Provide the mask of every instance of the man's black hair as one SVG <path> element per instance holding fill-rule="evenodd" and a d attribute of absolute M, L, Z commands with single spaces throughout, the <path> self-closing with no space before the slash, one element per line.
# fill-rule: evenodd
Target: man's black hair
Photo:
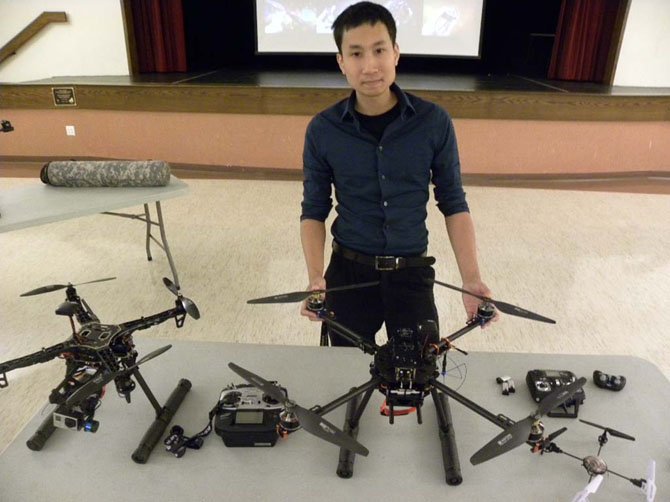
<path fill-rule="evenodd" d="M 332 26 L 335 40 L 340 54 L 342 53 L 342 43 L 343 35 L 346 30 L 353 29 L 365 24 L 373 26 L 379 22 L 383 23 L 386 27 L 390 36 L 392 42 L 395 46 L 396 40 L 396 23 L 390 11 L 383 6 L 369 1 L 362 1 L 349 6 L 336 18 Z"/>

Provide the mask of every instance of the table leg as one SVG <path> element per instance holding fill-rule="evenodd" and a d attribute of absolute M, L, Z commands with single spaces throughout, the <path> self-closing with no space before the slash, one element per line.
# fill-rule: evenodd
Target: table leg
<path fill-rule="evenodd" d="M 150 241 L 153 239 L 158 246 L 162 248 L 166 255 L 173 275 L 173 282 L 178 289 L 180 289 L 180 285 L 176 269 L 168 244 L 166 235 L 164 222 L 161 209 L 160 201 L 156 201 L 157 222 L 152 220 L 148 203 L 144 205 L 144 216 L 113 212 L 102 212 L 105 214 L 144 221 L 146 224 L 146 240 L 145 247 L 148 261 L 152 261 L 152 257 L 150 247 Z M 158 225 L 160 232 L 161 241 L 159 241 L 151 234 L 151 225 Z"/>
<path fill-rule="evenodd" d="M 148 261 L 152 261 L 152 257 L 150 249 L 151 231 L 151 220 L 150 216 L 149 207 L 145 202 L 144 207 L 146 226 L 146 245 L 145 243 L 147 256 Z"/>
<path fill-rule="evenodd" d="M 172 257 L 168 244 L 166 236 L 165 227 L 162 215 L 160 201 L 156 201 L 156 205 L 157 215 L 161 238 L 163 244 L 163 248 L 165 252 L 173 275 L 174 283 L 178 290 L 180 289 L 180 285 L 177 272 Z"/>

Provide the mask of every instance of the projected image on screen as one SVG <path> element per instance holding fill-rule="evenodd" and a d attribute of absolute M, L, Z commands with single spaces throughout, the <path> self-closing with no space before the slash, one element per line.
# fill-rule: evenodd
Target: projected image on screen
<path fill-rule="evenodd" d="M 397 41 L 402 54 L 477 57 L 479 53 L 483 0 L 380 0 L 380 4 L 384 5 L 393 15 L 398 27 Z M 334 53 L 336 49 L 332 36 L 331 26 L 335 19 L 353 1 L 349 0 L 256 0 L 257 48 L 259 53 Z"/>

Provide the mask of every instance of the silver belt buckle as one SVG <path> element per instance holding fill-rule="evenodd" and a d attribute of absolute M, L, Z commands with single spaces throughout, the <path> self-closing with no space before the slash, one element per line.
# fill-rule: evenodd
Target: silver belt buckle
<path fill-rule="evenodd" d="M 378 271 L 390 271 L 397 270 L 399 266 L 400 262 L 400 257 L 388 256 L 375 256 L 375 269 Z M 390 261 L 390 265 L 388 264 Z"/>

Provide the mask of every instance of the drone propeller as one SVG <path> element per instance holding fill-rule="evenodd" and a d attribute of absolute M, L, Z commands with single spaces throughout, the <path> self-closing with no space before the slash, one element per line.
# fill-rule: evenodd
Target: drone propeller
<path fill-rule="evenodd" d="M 588 502 L 588 496 L 595 493 L 598 489 L 603 480 L 603 475 L 599 474 L 592 479 L 587 485 L 584 489 L 577 493 L 571 502 Z"/>
<path fill-rule="evenodd" d="M 550 434 L 546 437 L 541 440 L 542 446 L 547 445 L 553 441 L 555 439 L 562 434 L 567 431 L 567 427 L 563 427 L 559 429 Z"/>
<path fill-rule="evenodd" d="M 58 315 L 72 316 L 76 313 L 79 306 L 76 302 L 65 301 L 54 311 Z"/>
<path fill-rule="evenodd" d="M 179 289 L 177 287 L 171 280 L 164 276 L 163 281 L 163 282 L 168 289 L 176 296 L 180 295 Z"/>
<path fill-rule="evenodd" d="M 553 440 L 562 434 L 567 431 L 567 427 L 563 427 L 557 430 L 545 437 L 543 437 L 532 446 L 531 451 L 533 453 L 538 453 L 542 454 L 548 451 L 557 451 L 557 448 L 555 444 L 553 444 Z"/>
<path fill-rule="evenodd" d="M 300 291 L 276 295 L 249 300 L 248 299 L 247 304 L 258 304 L 281 303 L 288 303 L 299 302 L 313 295 L 338 291 L 369 287 L 380 284 L 378 280 L 373 282 L 361 283 L 325 289 L 320 289 L 308 291 Z"/>
<path fill-rule="evenodd" d="M 171 348 L 173 345 L 167 345 L 148 354 L 135 363 L 134 365 L 114 372 L 104 373 L 99 373 L 85 383 L 69 396 L 65 403 L 67 407 L 75 405 L 87 397 L 97 392 L 114 379 L 123 374 L 131 372 L 142 364 L 162 354 Z"/>
<path fill-rule="evenodd" d="M 60 284 L 58 285 L 51 285 L 40 287 L 22 294 L 21 293 L 20 297 L 32 296 L 46 293 L 55 291 L 69 287 L 74 287 L 86 284 L 88 284 L 107 281 L 116 279 L 116 277 L 111 277 L 107 278 L 100 279 L 74 284 L 69 283 L 65 285 Z"/>
<path fill-rule="evenodd" d="M 648 463 L 647 477 L 644 481 L 644 486 L 641 488 L 646 497 L 647 502 L 653 502 L 655 498 L 657 487 L 655 483 L 655 476 L 656 464 L 654 460 L 650 460 L 649 465 Z"/>
<path fill-rule="evenodd" d="M 322 439 L 341 447 L 363 456 L 368 456 L 368 450 L 354 439 L 314 412 L 298 405 L 293 401 L 287 398 L 281 390 L 277 386 L 257 375 L 231 362 L 228 366 L 232 370 L 247 381 L 264 392 L 275 400 L 283 404 L 287 411 L 295 414 L 304 430 Z"/>
<path fill-rule="evenodd" d="M 579 418 L 579 421 L 586 424 L 603 430 L 613 436 L 633 441 L 635 441 L 635 438 L 631 436 L 611 428 L 607 427 L 591 422 Z"/>
<path fill-rule="evenodd" d="M 492 440 L 473 455 L 470 460 L 474 466 L 509 451 L 524 443 L 528 440 L 530 430 L 534 423 L 547 413 L 572 397 L 586 382 L 586 378 L 582 377 L 574 382 L 564 387 L 560 387 L 556 389 L 542 400 L 537 410 L 523 420 L 515 423 L 510 427 L 504 430 Z M 563 432 L 559 430 L 552 434 L 554 437 Z"/>
<path fill-rule="evenodd" d="M 437 280 L 433 280 L 434 283 L 453 290 L 470 295 L 483 301 L 491 303 L 503 313 L 528 319 L 552 324 L 556 324 L 556 321 L 511 304 L 493 299 L 480 295 L 471 292 L 455 286 Z"/>
<path fill-rule="evenodd" d="M 198 308 L 196 304 L 190 299 L 182 295 L 177 287 L 171 280 L 164 276 L 163 282 L 168 289 L 178 298 L 182 305 L 184 309 L 192 318 L 196 319 L 200 319 L 200 313 Z"/>

